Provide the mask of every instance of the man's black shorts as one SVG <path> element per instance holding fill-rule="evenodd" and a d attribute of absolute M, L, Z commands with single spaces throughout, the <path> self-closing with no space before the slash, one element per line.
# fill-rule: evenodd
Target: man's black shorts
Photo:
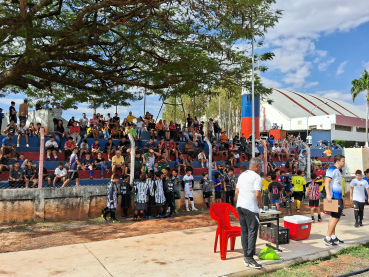
<path fill-rule="evenodd" d="M 68 179 L 74 180 L 79 178 L 78 172 L 77 171 L 75 172 L 69 172 L 68 177 Z"/>
<path fill-rule="evenodd" d="M 359 211 L 363 211 L 364 210 L 365 202 L 363 202 L 353 201 L 354 207 L 354 209 L 359 209 Z"/>
<path fill-rule="evenodd" d="M 320 201 L 319 199 L 315 200 L 310 200 L 309 198 L 309 207 L 312 208 L 316 207 L 320 207 Z"/>
<path fill-rule="evenodd" d="M 341 216 L 343 209 L 343 200 L 341 199 L 337 199 L 338 201 L 338 212 L 332 212 L 330 213 L 332 218 L 337 218 L 338 220 Z M 334 200 L 333 198 L 332 200 Z"/>
<path fill-rule="evenodd" d="M 302 201 L 304 198 L 304 192 L 302 191 L 295 191 L 294 194 L 295 201 L 296 200 Z"/>
<path fill-rule="evenodd" d="M 215 199 L 220 199 L 221 197 L 221 191 L 215 191 Z"/>
<path fill-rule="evenodd" d="M 212 192 L 210 191 L 208 192 L 203 192 L 203 198 L 210 198 L 208 197 L 212 196 Z"/>

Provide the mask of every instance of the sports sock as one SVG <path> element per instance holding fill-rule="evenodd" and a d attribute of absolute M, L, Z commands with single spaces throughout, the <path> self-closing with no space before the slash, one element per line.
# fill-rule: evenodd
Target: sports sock
<path fill-rule="evenodd" d="M 209 206 L 209 202 L 206 202 L 207 208 L 211 207 Z"/>
<path fill-rule="evenodd" d="M 140 212 L 140 217 L 143 218 L 144 217 L 144 213 L 142 212 Z"/>
<path fill-rule="evenodd" d="M 298 200 L 296 200 L 296 207 L 298 211 L 300 208 L 300 203 L 302 203 Z"/>
<path fill-rule="evenodd" d="M 168 211 L 166 211 L 170 213 L 171 209 L 172 208 L 168 207 Z"/>
<path fill-rule="evenodd" d="M 329 241 L 331 240 L 331 237 L 330 236 L 326 236 L 326 240 Z"/>
<path fill-rule="evenodd" d="M 50 159 L 50 156 L 47 156 L 47 159 Z"/>
<path fill-rule="evenodd" d="M 358 210 L 354 210 L 355 221 L 358 222 L 359 215 L 359 211 Z"/>
<path fill-rule="evenodd" d="M 194 201 L 191 201 L 192 209 L 194 209 L 195 208 L 194 203 Z"/>
<path fill-rule="evenodd" d="M 188 198 L 185 198 L 185 200 L 186 210 L 188 207 Z"/>
<path fill-rule="evenodd" d="M 116 213 L 112 211 L 111 214 L 111 218 L 114 220 L 116 220 L 115 214 Z"/>
<path fill-rule="evenodd" d="M 361 223 L 363 219 L 363 211 L 359 211 L 359 215 L 360 221 Z"/>
<path fill-rule="evenodd" d="M 332 235 L 331 238 L 333 240 L 337 238 L 335 235 Z"/>
<path fill-rule="evenodd" d="M 313 221 L 315 220 L 314 216 L 311 217 Z"/>
<path fill-rule="evenodd" d="M 93 174 L 93 170 L 90 170 L 90 175 L 92 178 Z"/>
<path fill-rule="evenodd" d="M 321 215 L 319 213 L 318 215 L 318 219 L 321 219 Z"/>

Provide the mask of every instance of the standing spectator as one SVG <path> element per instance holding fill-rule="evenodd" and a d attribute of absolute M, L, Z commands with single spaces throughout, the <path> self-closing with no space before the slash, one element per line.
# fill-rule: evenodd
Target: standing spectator
<path fill-rule="evenodd" d="M 11 106 L 9 108 L 9 121 L 10 123 L 13 119 L 14 123 L 17 123 L 17 112 L 15 108 L 15 102 L 13 101 L 11 101 Z"/>
<path fill-rule="evenodd" d="M 73 124 L 74 125 L 70 127 L 70 135 L 76 143 L 78 145 L 81 139 L 80 132 L 81 134 L 81 130 L 79 126 L 77 126 L 77 121 L 74 121 Z"/>
<path fill-rule="evenodd" d="M 303 151 L 299 156 L 298 158 L 299 164 L 299 168 L 303 171 L 305 171 L 305 169 L 307 165 L 307 157 L 306 152 L 308 151 L 304 150 Z"/>
<path fill-rule="evenodd" d="M 64 183 L 66 181 L 67 171 L 64 167 L 63 163 L 59 161 L 58 166 L 55 170 L 54 173 L 55 176 L 53 182 L 53 187 L 55 188 L 57 183 L 60 182 Z"/>
<path fill-rule="evenodd" d="M 83 113 L 82 116 L 83 117 L 79 119 L 80 134 L 84 136 L 86 135 L 86 133 L 88 125 L 89 120 L 88 119 L 86 116 L 86 113 Z"/>
<path fill-rule="evenodd" d="M 241 238 L 244 255 L 244 264 L 249 267 L 256 268 L 261 268 L 262 266 L 255 261 L 253 257 L 255 254 L 257 235 L 259 227 L 259 207 L 263 206 L 261 198 L 261 188 L 262 190 L 260 173 L 262 169 L 262 164 L 260 158 L 252 158 L 250 162 L 249 170 L 241 174 L 238 180 L 235 193 L 238 197 L 237 202 L 237 207 L 241 229 Z"/>
<path fill-rule="evenodd" d="M 62 121 L 63 120 L 62 115 L 63 110 L 62 109 L 60 106 L 60 103 L 57 103 L 55 109 L 53 106 L 52 111 L 52 113 L 54 125 L 57 125 L 59 121 Z"/>
<path fill-rule="evenodd" d="M 74 142 L 72 137 L 69 137 L 67 141 L 66 141 L 64 145 L 64 149 L 65 159 L 67 160 L 70 156 L 72 153 L 74 148 L 77 146 L 75 142 Z"/>
<path fill-rule="evenodd" d="M 29 100 L 25 99 L 23 104 L 20 104 L 19 111 L 19 120 L 21 123 L 23 120 L 26 124 L 26 122 L 28 118 L 28 101 Z"/>
<path fill-rule="evenodd" d="M 226 203 L 229 203 L 229 199 L 230 201 L 232 206 L 234 206 L 234 201 L 237 178 L 234 175 L 234 169 L 231 167 L 230 167 L 224 177 L 224 190 L 226 193 Z"/>
<path fill-rule="evenodd" d="M 163 128 L 165 136 L 165 140 L 168 141 L 169 141 L 170 135 L 169 126 L 166 122 L 166 120 L 164 120 L 163 123 L 164 128 Z"/>
<path fill-rule="evenodd" d="M 38 110 L 42 110 L 43 108 L 41 104 L 41 102 L 42 101 L 38 100 L 35 107 L 36 111 Z"/>
<path fill-rule="evenodd" d="M 312 145 L 312 136 L 310 132 L 309 134 L 306 138 L 306 141 L 309 147 L 313 146 Z"/>
<path fill-rule="evenodd" d="M 47 100 L 45 105 L 44 108 L 46 110 L 52 110 L 52 108 L 50 104 L 50 100 Z"/>
<path fill-rule="evenodd" d="M 97 157 L 94 162 L 95 163 L 95 167 L 97 170 L 101 170 L 101 178 L 104 179 L 104 171 L 107 171 L 108 173 L 106 165 L 105 160 L 102 156 L 101 152 L 99 152 Z"/>
<path fill-rule="evenodd" d="M 56 141 L 54 140 L 54 136 L 50 136 L 50 138 L 45 144 L 47 156 L 47 159 L 45 160 L 49 161 L 50 159 L 52 153 L 56 161 L 58 160 L 57 153 L 58 149 L 58 145 Z"/>
<path fill-rule="evenodd" d="M 160 139 L 165 137 L 164 126 L 162 119 L 161 118 L 157 124 L 156 122 L 155 128 Z"/>
<path fill-rule="evenodd" d="M 193 120 L 190 114 L 188 114 L 187 121 L 187 127 L 190 127 L 192 124 Z"/>
<path fill-rule="evenodd" d="M 215 120 L 214 125 L 214 132 L 216 140 L 219 143 L 220 142 L 221 128 L 220 128 L 217 120 Z"/>
<path fill-rule="evenodd" d="M 59 151 L 61 154 L 62 150 L 61 152 L 62 138 L 64 141 L 65 133 L 62 120 L 59 120 L 57 123 L 54 134 L 55 140 L 57 142 Z"/>
<path fill-rule="evenodd" d="M 24 178 L 24 172 L 22 168 L 20 167 L 20 163 L 17 161 L 15 161 L 14 166 L 10 169 L 9 176 L 9 186 L 13 188 L 14 186 L 18 186 L 18 188 L 22 187 L 25 183 Z"/>
<path fill-rule="evenodd" d="M 132 120 L 137 118 L 131 114 L 133 113 L 130 111 L 128 117 L 127 115 L 127 119 L 131 124 L 132 122 L 134 121 Z"/>
<path fill-rule="evenodd" d="M 198 145 L 200 149 L 204 149 L 205 145 L 203 141 L 202 136 L 199 131 L 200 130 L 196 130 L 196 133 L 194 135 L 194 142 L 195 140 Z"/>
<path fill-rule="evenodd" d="M 170 121 L 169 128 L 170 134 L 170 138 L 173 138 L 175 142 L 176 140 L 177 142 L 176 127 L 176 126 L 173 121 Z"/>
<path fill-rule="evenodd" d="M 143 155 L 144 157 L 144 161 L 147 168 L 147 171 L 150 172 L 154 170 L 154 166 L 156 158 L 156 157 L 160 157 L 162 155 L 158 152 L 156 152 L 152 149 L 151 148 L 148 152 Z M 165 143 L 164 144 L 165 146 Z"/>
<path fill-rule="evenodd" d="M 199 126 L 199 122 L 197 118 L 198 117 L 194 117 L 193 122 L 193 126 L 196 130 Z"/>
<path fill-rule="evenodd" d="M 209 119 L 208 126 L 208 137 L 210 141 L 212 140 L 213 136 L 214 129 L 213 120 L 211 119 Z"/>
<path fill-rule="evenodd" d="M 4 109 L 0 108 L 0 133 L 2 129 L 2 121 L 5 116 L 4 115 L 3 110 Z"/>
<path fill-rule="evenodd" d="M 178 176 L 180 176 L 180 171 L 181 169 L 185 170 L 185 166 L 186 166 L 184 159 L 183 154 L 180 154 L 178 158 L 176 159 L 174 167 L 175 168 L 173 169 L 178 171 Z"/>

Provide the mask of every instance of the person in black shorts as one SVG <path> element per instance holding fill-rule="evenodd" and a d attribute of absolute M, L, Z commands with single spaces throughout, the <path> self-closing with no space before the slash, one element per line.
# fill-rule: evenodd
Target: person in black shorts
<path fill-rule="evenodd" d="M 220 179 L 220 173 L 218 172 L 216 172 L 214 176 L 215 178 L 214 182 L 215 192 L 215 199 L 216 203 L 220 203 L 221 201 L 221 197 L 222 183 Z"/>

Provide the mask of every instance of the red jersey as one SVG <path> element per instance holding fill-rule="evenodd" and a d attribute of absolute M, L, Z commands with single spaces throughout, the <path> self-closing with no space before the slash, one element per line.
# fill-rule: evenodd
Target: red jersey
<path fill-rule="evenodd" d="M 166 143 L 164 141 L 162 144 L 161 140 L 158 144 L 158 148 L 165 148 L 166 147 Z"/>
<path fill-rule="evenodd" d="M 76 146 L 76 143 L 74 141 L 70 142 L 68 141 L 70 140 L 66 141 L 64 147 L 67 148 L 71 148 Z"/>
<path fill-rule="evenodd" d="M 167 142 L 166 144 L 166 148 L 169 149 L 174 149 L 176 146 L 176 144 L 174 143 Z"/>

